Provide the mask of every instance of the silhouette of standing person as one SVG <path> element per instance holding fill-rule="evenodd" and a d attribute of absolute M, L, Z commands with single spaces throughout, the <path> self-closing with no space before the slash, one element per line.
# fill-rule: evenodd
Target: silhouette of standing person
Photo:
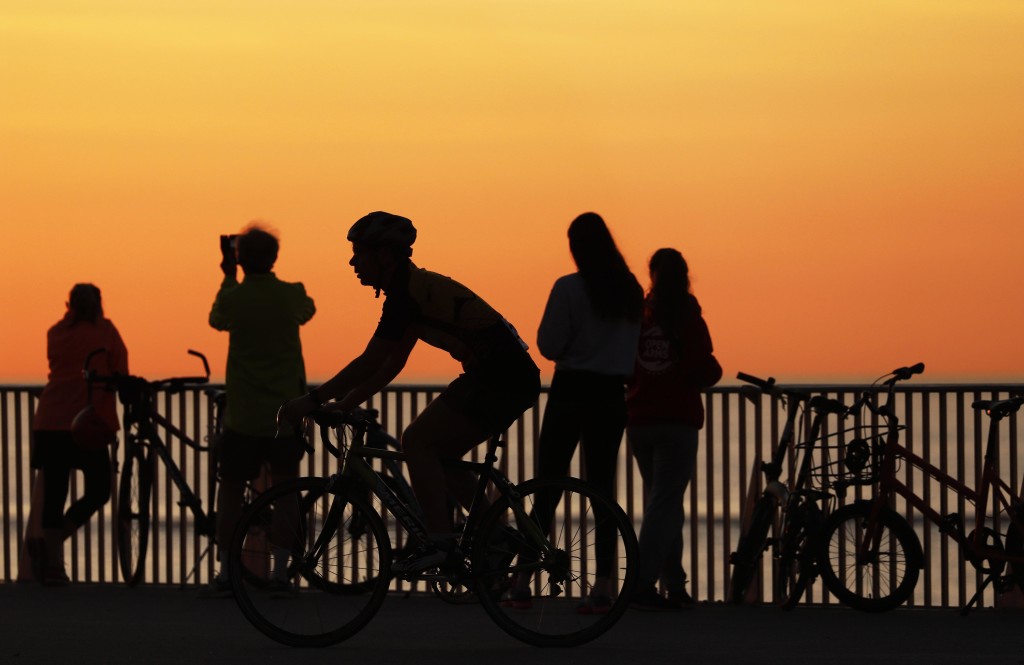
<path fill-rule="evenodd" d="M 276 415 L 281 404 L 306 392 L 306 377 L 299 330 L 316 312 L 314 301 L 306 294 L 303 284 L 281 281 L 272 271 L 280 250 L 277 237 L 256 223 L 252 223 L 235 239 L 235 251 L 224 246 L 221 267 L 225 275 L 208 318 L 212 328 L 230 333 L 226 373 L 227 397 L 223 438 L 219 443 L 216 539 L 221 566 L 217 575 L 203 593 L 206 597 L 230 595 L 231 588 L 225 564 L 230 540 L 241 513 L 245 483 L 256 478 L 265 463 L 269 465 L 273 484 L 297 476 L 300 462 L 305 450 L 299 430 L 292 431 L 290 437 L 278 438 Z M 282 570 L 274 570 L 271 583 L 287 587 L 287 579 Z M 244 270 L 244 280 L 240 283 L 236 278 L 238 264 Z"/>
<path fill-rule="evenodd" d="M 671 610 L 694 604 L 686 589 L 687 576 L 682 564 L 683 497 L 696 465 L 699 431 L 705 420 L 700 391 L 717 383 L 722 375 L 722 369 L 714 357 L 711 337 L 698 302 L 691 292 L 688 265 L 676 249 L 664 248 L 654 252 L 649 263 L 651 285 L 645 300 L 640 341 L 636 356 L 636 366 L 627 396 L 627 438 L 643 479 L 646 500 L 639 538 L 640 552 L 639 583 L 632 601 L 633 608 L 648 610 Z M 655 584 L 660 578 L 664 595 L 656 591 Z"/>
<path fill-rule="evenodd" d="M 109 500 L 111 491 L 111 461 L 106 443 L 112 442 L 119 427 L 114 393 L 98 386 L 90 390 L 83 375 L 83 366 L 89 353 L 98 349 L 106 349 L 92 360 L 92 367 L 103 375 L 128 372 L 127 350 L 118 330 L 110 320 L 104 317 L 100 290 L 93 284 L 77 284 L 71 289 L 64 317 L 47 331 L 48 379 L 40 397 L 33 421 L 34 442 L 31 459 L 32 466 L 42 472 L 44 491 L 42 518 L 43 542 L 33 539 L 27 545 L 34 564 L 36 578 L 48 585 L 63 585 L 69 582 L 63 560 L 63 542 L 70 536 Z M 77 415 L 91 404 L 109 437 L 95 446 L 83 447 L 72 434 L 72 426 Z M 85 492 L 64 511 L 72 469 L 81 469 L 85 480 Z"/>
<path fill-rule="evenodd" d="M 591 212 L 579 215 L 568 227 L 569 248 L 578 271 L 560 278 L 553 285 L 538 331 L 538 347 L 543 356 L 556 364 L 538 443 L 538 478 L 565 477 L 578 444 L 582 446 L 585 479 L 607 498 L 614 502 L 615 465 L 625 426 L 625 381 L 634 369 L 644 290 L 628 267 L 602 217 Z M 611 605 L 609 578 L 615 553 L 598 547 L 595 586 L 586 602 L 577 609 L 582 613 L 606 613 Z M 597 540 L 615 543 L 598 532 Z"/>

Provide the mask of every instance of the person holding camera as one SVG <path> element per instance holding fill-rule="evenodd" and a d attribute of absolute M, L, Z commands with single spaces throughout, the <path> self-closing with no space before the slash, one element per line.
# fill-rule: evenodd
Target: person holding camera
<path fill-rule="evenodd" d="M 279 439 L 276 415 L 280 404 L 306 393 L 306 379 L 299 329 L 315 315 L 315 305 L 302 284 L 282 281 L 273 272 L 279 249 L 279 238 L 257 223 L 252 223 L 239 235 L 221 237 L 223 280 L 210 312 L 209 323 L 213 328 L 230 333 L 226 373 L 227 398 L 223 438 L 218 444 L 218 474 L 220 485 L 217 500 L 216 538 L 220 570 L 204 594 L 208 596 L 228 596 L 231 590 L 225 563 L 230 540 L 241 513 L 245 483 L 256 478 L 265 464 L 269 465 L 272 484 L 296 477 L 305 448 L 301 433 L 298 429 Z M 240 283 L 237 278 L 237 266 L 242 266 L 244 278 Z M 275 579 L 274 584 L 287 586 L 287 579 Z"/>

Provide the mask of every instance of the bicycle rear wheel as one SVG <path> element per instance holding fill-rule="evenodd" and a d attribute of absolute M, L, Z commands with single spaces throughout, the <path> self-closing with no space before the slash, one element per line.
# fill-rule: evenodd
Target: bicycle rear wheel
<path fill-rule="evenodd" d="M 118 557 L 122 578 L 129 587 L 137 585 L 143 577 L 145 559 L 148 548 L 148 538 L 150 523 L 150 501 L 152 484 L 150 459 L 147 448 L 136 443 L 130 443 L 125 445 L 125 458 L 120 472 L 116 526 L 118 547 Z"/>
<path fill-rule="evenodd" d="M 806 499 L 791 501 L 783 516 L 780 536 L 777 545 L 776 567 L 774 572 L 775 580 L 773 597 L 775 604 L 784 610 L 791 610 L 799 603 L 816 574 L 814 567 L 814 552 L 810 550 L 814 533 L 820 525 L 820 510 Z"/>
<path fill-rule="evenodd" d="M 866 552 L 858 553 L 858 549 L 867 536 L 872 508 L 870 500 L 845 506 L 830 515 L 823 525 L 818 560 L 818 565 L 823 583 L 843 603 L 855 609 L 872 612 L 886 611 L 902 604 L 910 597 L 916 585 L 923 562 L 923 555 L 915 533 L 903 517 L 889 509 L 883 509 L 875 526 L 877 530 L 877 546 Z"/>
<path fill-rule="evenodd" d="M 382 605 L 389 585 L 390 543 L 382 521 L 363 498 L 342 489 L 329 490 L 327 478 L 304 478 L 277 485 L 260 496 L 243 514 L 233 538 L 229 554 L 229 570 L 235 598 L 244 615 L 259 630 L 279 643 L 300 647 L 322 647 L 347 639 L 364 627 Z M 246 571 L 261 571 L 268 583 L 253 583 Z"/>
<path fill-rule="evenodd" d="M 730 558 L 733 567 L 730 592 L 730 601 L 737 604 L 745 602 L 748 590 L 756 574 L 766 547 L 769 531 L 774 521 L 778 501 L 774 496 L 762 495 L 755 504 L 746 533 L 741 536 L 737 549 Z"/>
<path fill-rule="evenodd" d="M 472 567 L 480 603 L 499 627 L 523 642 L 542 647 L 570 647 L 590 641 L 610 629 L 627 609 L 636 583 L 638 547 L 633 527 L 620 507 L 599 495 L 587 484 L 575 479 L 533 480 L 517 486 L 523 512 L 521 522 L 506 496 L 485 512 L 472 542 Z M 607 594 L 608 605 L 586 604 L 587 598 Z M 515 600 L 502 598 L 511 593 Z"/>

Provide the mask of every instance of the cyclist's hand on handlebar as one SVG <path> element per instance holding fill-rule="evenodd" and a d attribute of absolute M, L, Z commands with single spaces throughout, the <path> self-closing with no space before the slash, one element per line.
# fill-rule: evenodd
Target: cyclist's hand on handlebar
<path fill-rule="evenodd" d="M 288 425 L 295 426 L 299 425 L 304 417 L 319 406 L 316 402 L 310 395 L 307 394 L 302 396 L 288 401 L 280 406 L 277 415 L 277 422 L 279 431 Z"/>

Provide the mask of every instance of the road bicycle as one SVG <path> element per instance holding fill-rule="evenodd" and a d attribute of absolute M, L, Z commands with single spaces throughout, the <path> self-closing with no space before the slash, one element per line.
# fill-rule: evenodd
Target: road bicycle
<path fill-rule="evenodd" d="M 773 570 L 773 600 L 786 610 L 796 605 L 816 574 L 811 544 L 824 514 L 818 503 L 828 499 L 830 493 L 811 487 L 809 482 L 813 449 L 818 440 L 825 414 L 844 414 L 847 408 L 839 402 L 820 396 L 811 396 L 807 390 L 778 387 L 774 378 L 764 379 L 740 372 L 736 377 L 750 385 L 741 388 L 742 395 L 756 401 L 762 393 L 771 396 L 788 407 L 785 423 L 770 461 L 760 461 L 760 468 L 765 477 L 764 491 L 752 508 L 747 526 L 730 558 L 733 569 L 729 598 L 735 603 L 745 602 L 765 551 L 772 550 Z M 788 484 L 780 481 L 788 455 L 802 448 L 804 453 L 798 466 L 790 463 L 797 471 Z M 805 408 L 810 408 L 814 414 L 806 433 L 804 443 L 794 444 L 797 423 Z"/>
<path fill-rule="evenodd" d="M 840 601 L 859 610 L 877 612 L 896 608 L 911 597 L 925 559 L 918 537 L 906 518 L 891 508 L 895 497 L 901 497 L 959 545 L 968 561 L 986 576 L 975 594 L 961 610 L 967 613 L 990 583 L 1002 590 L 1024 583 L 1024 515 L 1021 498 L 998 474 L 998 422 L 1019 410 L 1024 398 L 974 401 L 973 408 L 988 412 L 991 422 L 980 479 L 981 487 L 976 491 L 922 458 L 900 442 L 901 426 L 892 403 L 896 383 L 924 371 L 923 363 L 912 366 L 900 368 L 882 377 L 882 391 L 866 391 L 859 402 L 883 423 L 886 435 L 864 437 L 855 456 L 868 472 L 864 478 L 840 482 L 836 486 L 875 485 L 874 497 L 845 505 L 830 516 L 823 528 L 822 547 L 818 558 L 823 582 Z M 924 475 L 924 484 L 937 483 L 946 491 L 952 491 L 976 507 L 972 531 L 966 533 L 963 517 L 957 513 L 942 516 L 897 477 L 897 467 L 905 462 Z M 987 514 L 990 502 L 998 508 L 993 516 Z M 1008 562 L 1014 571 L 1008 576 L 1002 575 Z M 875 404 L 883 391 L 887 397 L 884 404 Z"/>
<path fill-rule="evenodd" d="M 211 388 L 204 391 L 213 406 L 206 445 L 189 436 L 157 410 L 156 399 L 157 393 L 174 394 L 209 382 L 209 365 L 204 355 L 190 349 L 188 353 L 200 359 L 205 370 L 202 376 L 175 377 L 151 381 L 133 375 L 100 375 L 90 369 L 92 357 L 104 350 L 98 349 L 88 354 L 83 372 L 90 385 L 100 384 L 116 390 L 123 408 L 124 458 L 120 466 L 115 523 L 120 571 L 127 586 L 134 586 L 142 581 L 149 540 L 154 465 L 158 459 L 165 465 L 168 476 L 180 494 L 180 503 L 193 514 L 196 533 L 209 539 L 209 543 L 199 556 L 195 565 L 184 580 L 183 585 L 193 576 L 212 547 L 216 530 L 216 514 L 204 510 L 202 501 L 193 490 L 172 456 L 171 451 L 158 429 L 195 450 L 205 452 L 215 449 L 215 441 L 221 434 L 225 393 Z M 250 501 L 257 491 L 250 482 L 245 491 L 246 501 Z M 215 477 L 211 472 L 209 496 L 215 496 Z M 211 469 L 215 468 L 215 461 L 211 460 Z"/>
<path fill-rule="evenodd" d="M 329 445 L 329 428 L 338 431 L 340 471 L 330 477 L 304 478 L 275 486 L 256 500 L 244 513 L 233 538 L 229 556 L 229 571 L 236 601 L 246 618 L 265 635 L 284 644 L 300 647 L 323 647 L 350 638 L 369 622 L 384 601 L 393 578 L 410 582 L 425 581 L 472 589 L 483 608 L 499 627 L 522 641 L 539 646 L 573 646 L 592 640 L 611 628 L 625 612 L 636 583 L 638 547 L 633 527 L 620 507 L 596 493 L 584 482 L 570 478 L 534 480 L 515 485 L 495 466 L 505 442 L 500 435 L 490 438 L 482 461 L 448 460 L 449 468 L 472 471 L 478 479 L 475 495 L 448 559 L 438 567 L 415 573 L 393 573 L 391 536 L 380 515 L 387 510 L 398 528 L 417 544 L 429 543 L 423 520 L 405 505 L 369 463 L 373 459 L 404 459 L 402 453 L 364 446 L 368 420 L 360 414 L 321 410 L 311 415 L 321 428 L 321 439 Z M 268 510 L 287 511 L 293 518 L 277 520 L 291 528 L 273 533 L 271 548 L 251 549 L 246 544 Z M 582 602 L 592 593 L 598 573 L 604 575 L 617 593 L 607 614 L 587 613 Z M 276 593 L 252 584 L 243 571 L 243 563 L 274 575 L 279 570 L 290 584 L 287 593 Z M 596 550 L 611 553 L 612 571 L 598 571 Z M 529 583 L 529 597 L 510 602 L 509 591 Z M 487 501 L 488 489 L 497 494 L 493 502 Z"/>

